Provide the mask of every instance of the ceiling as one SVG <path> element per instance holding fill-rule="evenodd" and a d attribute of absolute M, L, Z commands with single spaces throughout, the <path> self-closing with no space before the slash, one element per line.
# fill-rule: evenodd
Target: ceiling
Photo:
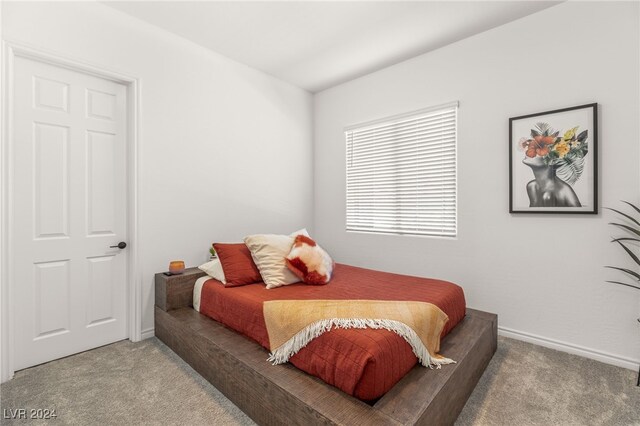
<path fill-rule="evenodd" d="M 109 6 L 169 31 L 232 59 L 260 70 L 311 92 L 316 92 L 476 34 L 555 5 L 557 1 L 245 1 L 106 1 Z"/>

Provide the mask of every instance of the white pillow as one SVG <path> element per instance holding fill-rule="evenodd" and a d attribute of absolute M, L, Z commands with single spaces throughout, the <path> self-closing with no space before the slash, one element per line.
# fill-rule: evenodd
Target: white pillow
<path fill-rule="evenodd" d="M 254 262 L 259 270 L 267 289 L 270 289 L 299 282 L 301 280 L 287 268 L 285 258 L 289 253 L 293 245 L 296 236 L 301 235 L 310 236 L 305 228 L 288 235 L 264 234 L 251 235 L 244 238 L 245 243 L 251 253 Z"/>
<path fill-rule="evenodd" d="M 205 283 L 212 278 L 208 275 L 197 279 L 194 286 L 193 295 L 193 306 L 196 311 L 200 313 L 200 306 L 202 289 Z"/>
<path fill-rule="evenodd" d="M 197 267 L 204 272 L 209 276 L 217 280 L 226 285 L 226 281 L 223 269 L 220 261 L 217 257 L 212 260 L 204 264 Z"/>

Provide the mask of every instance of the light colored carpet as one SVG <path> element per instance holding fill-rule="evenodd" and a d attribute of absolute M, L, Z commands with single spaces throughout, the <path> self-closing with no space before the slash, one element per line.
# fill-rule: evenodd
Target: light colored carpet
<path fill-rule="evenodd" d="M 208 424 L 223 425 L 250 425 L 255 423 L 249 418 L 159 340 L 153 338 L 136 343 L 123 341 L 17 372 L 12 380 L 0 385 L 1 405 L 3 409 L 31 408 L 56 409 L 57 419 L 50 424 L 97 425 L 200 425 Z M 27 424 L 20 420 L 6 424 Z"/>
<path fill-rule="evenodd" d="M 640 425 L 640 387 L 636 387 L 636 375 L 633 371 L 609 365 L 581 357 L 507 338 L 499 337 L 497 351 L 460 415 L 455 425 Z"/>
<path fill-rule="evenodd" d="M 124 341 L 18 372 L 13 380 L 0 386 L 1 406 L 3 410 L 21 408 L 55 408 L 58 416 L 54 424 L 105 425 L 167 424 L 172 425 L 249 425 L 254 423 L 221 394 L 157 339 L 153 338 L 136 344 Z M 510 339 L 499 338 L 499 349 L 458 419 L 459 425 L 640 425 L 640 388 L 635 387 L 635 372 Z M 3 418 L 2 424 L 13 423 Z M 13 424 L 24 424 L 29 422 L 17 421 Z"/>

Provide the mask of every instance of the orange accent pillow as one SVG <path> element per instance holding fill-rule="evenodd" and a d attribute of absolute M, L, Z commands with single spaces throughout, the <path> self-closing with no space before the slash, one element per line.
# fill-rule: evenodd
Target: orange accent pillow
<path fill-rule="evenodd" d="M 289 254 L 285 259 L 287 267 L 298 277 L 307 284 L 316 285 L 322 285 L 326 284 L 330 281 L 335 264 L 327 252 L 320 247 L 314 240 L 305 235 L 297 235 L 292 248 Z"/>
<path fill-rule="evenodd" d="M 225 287 L 232 287 L 250 284 L 262 281 L 260 273 L 252 258 L 249 250 L 244 243 L 214 243 L 213 246 L 221 263 L 226 282 Z"/>

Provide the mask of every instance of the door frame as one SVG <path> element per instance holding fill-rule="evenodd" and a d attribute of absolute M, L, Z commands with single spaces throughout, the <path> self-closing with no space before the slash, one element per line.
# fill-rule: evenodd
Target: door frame
<path fill-rule="evenodd" d="M 4 124 L 1 129 L 0 162 L 0 306 L 0 383 L 9 380 L 14 376 L 14 317 L 13 288 L 14 284 L 11 253 L 13 245 L 12 224 L 12 191 L 13 173 L 11 157 L 12 137 L 14 60 L 18 57 L 29 59 L 116 82 L 125 85 L 127 89 L 127 224 L 128 231 L 127 269 L 127 332 L 129 340 L 134 342 L 142 340 L 142 302 L 138 239 L 139 161 L 138 150 L 140 134 L 139 121 L 140 95 L 140 82 L 137 78 L 90 64 L 52 52 L 9 41 L 2 40 L 2 57 L 0 61 L 1 85 L 0 91 L 4 96 L 0 111 L 0 115 Z"/>

